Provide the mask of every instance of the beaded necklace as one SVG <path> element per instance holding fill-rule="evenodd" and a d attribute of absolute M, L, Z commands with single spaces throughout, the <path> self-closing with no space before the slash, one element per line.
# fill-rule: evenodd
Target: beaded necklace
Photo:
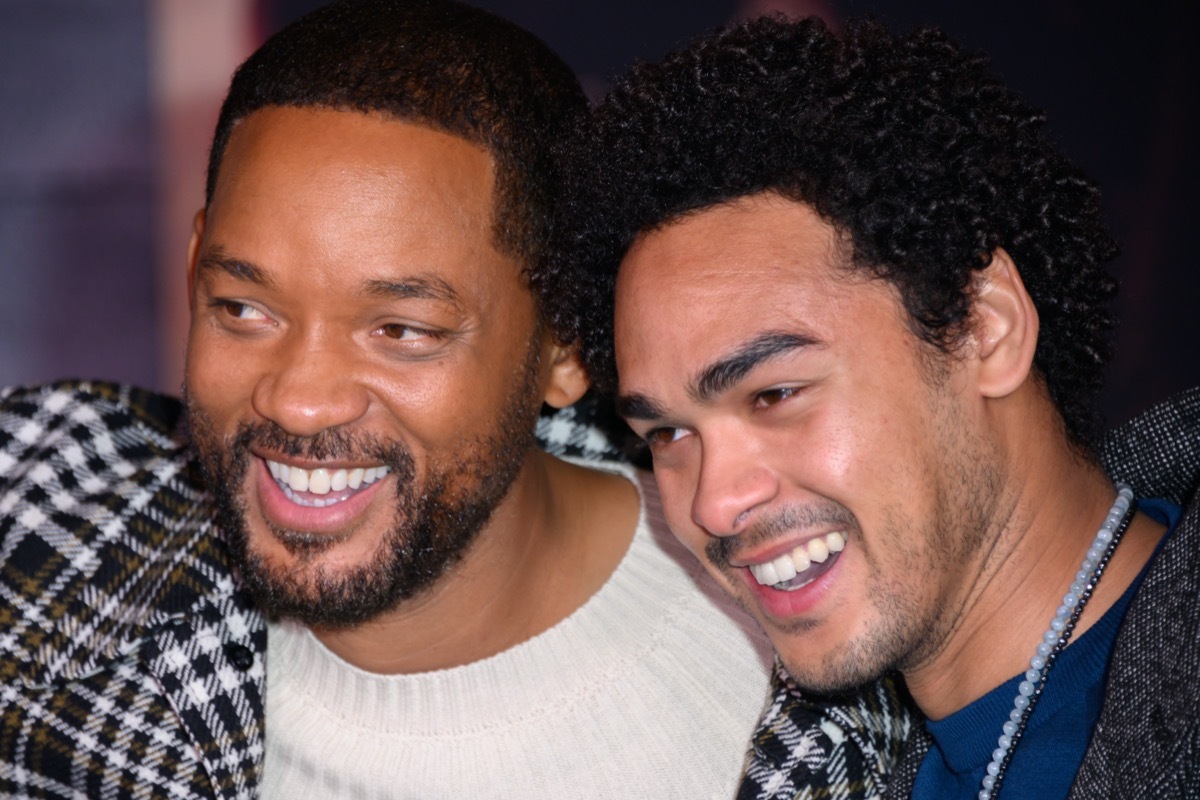
<path fill-rule="evenodd" d="M 1117 497 L 1087 553 L 1076 576 L 1030 661 L 1030 665 L 1019 685 L 1013 709 L 1004 725 L 991 761 L 987 766 L 978 800 L 996 800 L 1016 746 L 1025 730 L 1036 703 L 1043 693 L 1050 669 L 1067 645 L 1077 622 L 1102 575 L 1120 539 L 1129 525 L 1135 505 L 1131 488 L 1119 483 Z"/>

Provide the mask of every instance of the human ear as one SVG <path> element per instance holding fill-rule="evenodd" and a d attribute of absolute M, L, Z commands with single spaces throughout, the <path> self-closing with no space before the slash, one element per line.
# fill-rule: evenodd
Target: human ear
<path fill-rule="evenodd" d="M 974 289 L 973 320 L 973 336 L 977 350 L 977 385 L 982 396 L 997 398 L 1010 394 L 1023 384 L 1030 375 L 1038 337 L 1039 321 L 1036 308 L 1023 283 L 1011 256 L 1001 247 L 992 252 L 991 263 L 977 276 Z"/>
<path fill-rule="evenodd" d="M 189 309 L 193 307 L 195 281 L 197 261 L 205 227 L 206 217 L 205 209 L 201 209 L 195 213 L 193 221 L 193 229 L 188 246 L 187 255 L 187 293 Z"/>
<path fill-rule="evenodd" d="M 564 408 L 578 401 L 588 389 L 589 381 L 578 357 L 577 348 L 573 345 L 567 346 L 552 342 L 543 354 L 543 364 L 549 364 L 549 372 L 543 397 L 545 403 L 556 408 Z"/>

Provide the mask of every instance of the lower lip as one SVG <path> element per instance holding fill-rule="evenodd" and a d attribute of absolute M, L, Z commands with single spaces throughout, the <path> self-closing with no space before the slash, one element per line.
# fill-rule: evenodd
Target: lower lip
<path fill-rule="evenodd" d="M 781 621 L 791 619 L 811 613 L 829 594 L 841 566 L 841 553 L 838 559 L 828 570 L 811 582 L 800 588 L 793 591 L 780 590 L 759 583 L 753 576 L 748 567 L 737 570 L 749 587 L 757 602 L 767 616 Z"/>
<path fill-rule="evenodd" d="M 322 507 L 303 506 L 291 501 L 271 476 L 265 460 L 258 458 L 254 491 L 258 499 L 262 515 L 272 525 L 284 530 L 320 534 L 339 534 L 355 524 L 369 509 L 375 496 L 384 484 L 389 483 L 388 476 L 359 491 L 342 502 Z"/>

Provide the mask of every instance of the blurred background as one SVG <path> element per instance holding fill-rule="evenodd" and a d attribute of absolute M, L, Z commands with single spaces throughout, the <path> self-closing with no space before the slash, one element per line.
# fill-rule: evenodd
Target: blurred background
<path fill-rule="evenodd" d="M 112 379 L 178 392 L 186 326 L 184 263 L 192 216 L 203 200 L 203 174 L 209 139 L 230 72 L 270 33 L 318 4 L 318 0 L 0 0 L 0 386 L 70 377 Z M 833 25 L 850 15 L 872 13 L 898 29 L 934 22 L 972 48 L 987 51 L 1006 80 L 1049 114 L 1051 131 L 1061 145 L 1103 188 L 1108 218 L 1124 250 L 1113 268 L 1122 285 L 1116 357 L 1102 401 L 1109 421 L 1119 422 L 1178 389 L 1200 384 L 1200 336 L 1193 321 L 1200 285 L 1188 240 L 1200 170 L 1198 113 L 1198 49 L 1191 43 L 1200 4 L 1182 0 L 1134 3 L 1085 0 L 1011 0 L 1005 3 L 966 3 L 949 0 L 608 0 L 602 3 L 569 3 L 556 0 L 475 0 L 539 35 L 571 64 L 594 99 L 603 95 L 613 76 L 637 59 L 653 59 L 697 34 L 727 21 L 774 10 L 794 15 L 819 14 Z"/>

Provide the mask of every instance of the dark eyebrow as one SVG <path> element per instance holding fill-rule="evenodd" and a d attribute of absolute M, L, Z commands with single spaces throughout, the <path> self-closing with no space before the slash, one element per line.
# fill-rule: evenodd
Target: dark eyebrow
<path fill-rule="evenodd" d="M 461 304 L 460 294 L 448 283 L 440 278 L 430 276 L 415 276 L 395 281 L 381 280 L 370 280 L 365 283 L 364 293 L 370 296 L 388 299 L 430 299 L 446 302 L 457 306 Z"/>
<path fill-rule="evenodd" d="M 428 276 L 416 276 L 395 281 L 371 280 L 364 283 L 363 293 L 369 296 L 391 299 L 432 299 L 460 305 L 460 297 L 450 284 L 439 278 Z M 268 273 L 250 262 L 228 256 L 221 248 L 213 248 L 198 259 L 198 269 L 203 270 L 220 270 L 239 280 L 245 280 L 265 288 L 275 285 Z"/>
<path fill-rule="evenodd" d="M 198 271 L 219 270 L 228 274 L 237 279 L 248 281 L 260 286 L 268 287 L 273 285 L 272 279 L 262 270 L 250 262 L 230 257 L 220 248 L 213 248 L 200 256 L 197 262 Z"/>
<path fill-rule="evenodd" d="M 635 393 L 618 396 L 615 402 L 616 411 L 619 415 L 628 420 L 637 420 L 650 421 L 662 418 L 666 413 L 655 401 L 644 395 Z"/>
<path fill-rule="evenodd" d="M 758 336 L 741 346 L 737 350 L 702 369 L 689 389 L 689 393 L 697 402 L 706 403 L 726 391 L 734 384 L 759 365 L 767 361 L 800 348 L 821 345 L 820 341 L 809 335 L 785 332 L 768 332 Z"/>
<path fill-rule="evenodd" d="M 766 361 L 797 349 L 823 345 L 821 341 L 809 335 L 784 332 L 769 332 L 760 335 L 703 369 L 688 392 L 699 403 L 708 402 L 726 390 L 756 367 Z M 654 421 L 668 416 L 666 410 L 654 399 L 646 395 L 634 392 L 618 396 L 615 402 L 617 414 L 628 420 Z"/>

